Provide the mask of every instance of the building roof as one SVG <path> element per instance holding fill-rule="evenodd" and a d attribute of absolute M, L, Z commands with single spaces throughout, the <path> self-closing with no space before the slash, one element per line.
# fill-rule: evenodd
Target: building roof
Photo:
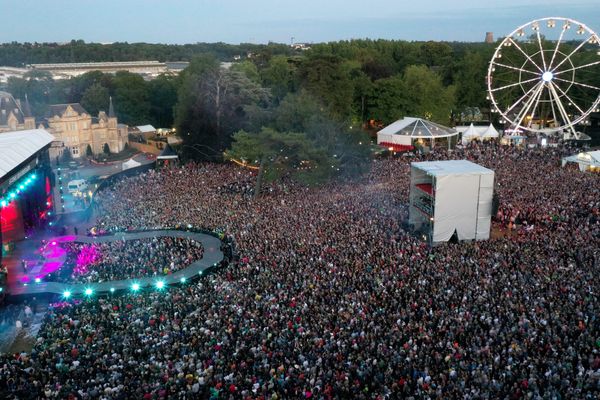
<path fill-rule="evenodd" d="M 157 159 L 174 159 L 179 158 L 177 154 L 171 146 L 167 143 L 165 147 L 161 152 Z"/>
<path fill-rule="evenodd" d="M 19 124 L 23 124 L 24 120 L 24 115 L 19 105 L 12 95 L 8 92 L 0 91 L 0 126 L 8 125 L 8 118 L 11 113 L 16 117 Z"/>
<path fill-rule="evenodd" d="M 482 133 L 481 132 L 481 137 L 484 138 L 495 138 L 499 137 L 499 133 L 491 123 L 490 124 L 486 130 Z"/>
<path fill-rule="evenodd" d="M 50 105 L 48 111 L 45 115 L 49 118 L 56 116 L 62 117 L 69 105 L 76 112 L 80 115 L 84 113 L 90 115 L 79 103 L 71 103 L 69 104 L 64 104 Z"/>
<path fill-rule="evenodd" d="M 471 123 L 467 130 L 466 130 L 462 133 L 463 141 L 464 139 L 475 138 L 480 138 L 481 134 L 479 130 L 478 130 L 474 127 L 473 123 Z"/>
<path fill-rule="evenodd" d="M 145 133 L 155 132 L 157 130 L 151 125 L 145 125 L 141 126 L 136 126 L 136 127 L 140 132 Z"/>
<path fill-rule="evenodd" d="M 596 150 L 594 151 L 582 152 L 572 156 L 564 157 L 563 161 L 573 162 L 585 165 L 595 166 L 596 167 L 600 167 L 600 150 Z"/>
<path fill-rule="evenodd" d="M 482 175 L 493 174 L 495 173 L 491 170 L 467 160 L 449 160 L 447 161 L 415 162 L 411 163 L 411 166 L 420 169 L 433 176 L 439 176 L 454 175 L 458 174 L 463 175 Z"/>
<path fill-rule="evenodd" d="M 451 128 L 420 118 L 406 117 L 393 123 L 379 131 L 378 134 L 389 135 L 399 135 L 417 138 L 428 138 L 445 137 L 457 135 L 457 131 Z"/>
<path fill-rule="evenodd" d="M 0 179 L 8 174 L 40 150 L 55 140 L 54 136 L 42 129 L 35 129 L 33 130 L 28 130 L 0 133 Z"/>

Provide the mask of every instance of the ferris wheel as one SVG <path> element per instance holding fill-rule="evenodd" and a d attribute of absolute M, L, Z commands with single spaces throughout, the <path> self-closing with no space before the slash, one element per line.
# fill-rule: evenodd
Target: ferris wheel
<path fill-rule="evenodd" d="M 567 138 L 581 139 L 585 135 L 576 131 L 576 125 L 589 125 L 589 113 L 600 111 L 600 37 L 584 24 L 568 18 L 558 17 L 551 17 L 532 21 L 520 26 L 503 39 L 495 51 L 489 65 L 487 77 L 488 97 L 494 108 L 511 127 L 515 131 L 523 130 L 535 133 L 550 133 L 563 132 Z"/>

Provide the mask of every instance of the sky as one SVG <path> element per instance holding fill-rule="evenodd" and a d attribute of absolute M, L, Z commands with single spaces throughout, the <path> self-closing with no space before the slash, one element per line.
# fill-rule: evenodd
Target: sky
<path fill-rule="evenodd" d="M 214 42 L 238 43 L 297 42 L 314 43 L 358 38 L 410 40 L 483 41 L 487 31 L 493 32 L 495 37 L 507 35 L 516 27 L 534 19 L 553 16 L 569 17 L 584 23 L 596 32 L 600 31 L 600 13 L 599 0 L 403 0 L 313 0 L 293 1 L 271 0 L 22 0 L 0 0 L 0 42 L 66 42 L 76 38 L 90 42 L 117 42 L 181 43 Z"/>

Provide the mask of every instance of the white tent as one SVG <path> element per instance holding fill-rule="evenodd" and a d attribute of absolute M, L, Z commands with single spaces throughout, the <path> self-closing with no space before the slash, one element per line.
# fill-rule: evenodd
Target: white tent
<path fill-rule="evenodd" d="M 591 170 L 592 171 L 600 171 L 600 150 L 595 150 L 597 151 L 583 152 L 579 153 L 579 154 L 563 158 L 562 161 L 563 168 L 567 163 L 572 162 L 577 163 L 581 171 Z"/>
<path fill-rule="evenodd" d="M 415 142 L 421 143 L 425 140 L 429 140 L 430 145 L 433 146 L 436 139 L 453 137 L 459 135 L 456 130 L 420 118 L 406 117 L 393 123 L 379 131 L 377 134 L 377 143 L 382 146 L 389 147 L 397 151 L 402 150 L 411 149 Z"/>
<path fill-rule="evenodd" d="M 481 138 L 484 139 L 495 139 L 499 137 L 499 133 L 494 127 L 491 123 L 483 133 L 481 133 Z"/>
<path fill-rule="evenodd" d="M 482 138 L 481 137 L 479 130 L 471 123 L 467 130 L 462 134 L 462 144 L 466 144 L 473 140 Z"/>
<path fill-rule="evenodd" d="M 448 241 L 456 231 L 459 240 L 484 240 L 489 239 L 491 224 L 492 201 L 494 186 L 494 171 L 483 167 L 467 160 L 452 160 L 448 161 L 417 162 L 411 164 L 411 179 L 409 221 L 416 229 L 424 229 L 428 232 L 433 243 Z"/>
<path fill-rule="evenodd" d="M 122 164 L 122 170 L 126 170 L 132 168 L 142 165 L 142 164 L 136 161 L 133 158 L 127 161 Z"/>

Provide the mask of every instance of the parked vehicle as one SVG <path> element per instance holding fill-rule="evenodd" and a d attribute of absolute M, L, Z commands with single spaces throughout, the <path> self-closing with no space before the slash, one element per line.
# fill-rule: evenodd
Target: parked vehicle
<path fill-rule="evenodd" d="M 77 179 L 68 182 L 68 191 L 71 193 L 76 194 L 81 193 L 88 189 L 88 185 L 85 179 Z"/>

